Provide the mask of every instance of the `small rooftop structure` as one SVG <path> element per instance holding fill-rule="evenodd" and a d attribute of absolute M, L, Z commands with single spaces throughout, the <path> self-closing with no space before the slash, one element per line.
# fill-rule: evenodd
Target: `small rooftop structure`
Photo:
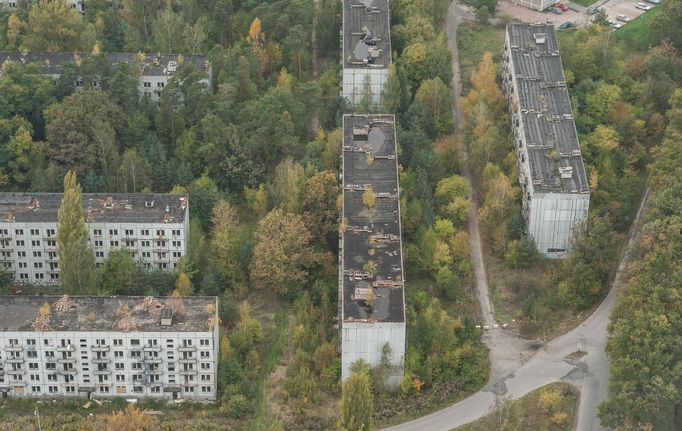
<path fill-rule="evenodd" d="M 343 115 L 343 178 L 342 263 L 341 273 L 342 281 L 342 306 L 341 317 L 343 322 L 405 322 L 404 280 L 403 271 L 397 154 L 395 134 L 394 115 Z M 367 193 L 373 193 L 374 204 L 368 207 L 363 196 Z"/>
<path fill-rule="evenodd" d="M 186 217 L 187 195 L 140 193 L 120 193 L 116 194 L 84 193 L 82 200 L 86 222 L 134 223 L 138 222 L 155 223 L 183 223 Z M 10 223 L 19 222 L 56 222 L 63 193 L 10 193 L 0 193 L 0 219 Z"/>
<path fill-rule="evenodd" d="M 506 27 L 511 56 L 509 61 L 513 71 L 512 77 L 518 95 L 521 129 L 527 144 L 531 179 L 535 190 L 542 192 L 575 193 L 589 193 L 589 188 L 578 139 L 555 31 L 552 24 L 511 24 Z"/>
<path fill-rule="evenodd" d="M 213 330 L 213 326 L 217 321 L 217 297 L 197 297 L 91 296 L 64 296 L 0 296 L 0 331 L 78 331 L 153 332 L 207 332 Z"/>
<path fill-rule="evenodd" d="M 388 0 L 343 0 L 343 68 L 387 68 L 391 61 L 389 4 Z"/>

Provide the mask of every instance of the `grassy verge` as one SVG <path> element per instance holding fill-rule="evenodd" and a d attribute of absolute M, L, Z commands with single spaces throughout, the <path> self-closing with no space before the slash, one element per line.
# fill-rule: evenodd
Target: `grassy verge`
<path fill-rule="evenodd" d="M 470 78 L 472 73 L 478 66 L 485 52 L 492 52 L 494 61 L 499 64 L 502 57 L 504 46 L 504 28 L 490 25 L 481 25 L 471 22 L 463 22 L 458 28 L 457 34 L 460 68 L 460 78 L 462 85 L 462 94 L 466 94 L 471 88 Z"/>
<path fill-rule="evenodd" d="M 653 36 L 651 33 L 651 24 L 654 19 L 664 11 L 661 4 L 635 18 L 619 29 L 614 32 L 616 39 L 621 42 L 630 49 L 645 50 L 653 43 Z"/>
<path fill-rule="evenodd" d="M 498 430 L 503 431 L 522 430 L 569 431 L 574 429 L 579 393 L 577 389 L 571 385 L 564 383 L 554 383 L 534 391 L 515 401 L 501 400 L 495 412 L 475 422 L 456 429 L 456 431 L 483 431 Z"/>
<path fill-rule="evenodd" d="M 597 0 L 571 0 L 572 2 L 582 6 L 588 7 L 597 2 L 595 1 Z"/>

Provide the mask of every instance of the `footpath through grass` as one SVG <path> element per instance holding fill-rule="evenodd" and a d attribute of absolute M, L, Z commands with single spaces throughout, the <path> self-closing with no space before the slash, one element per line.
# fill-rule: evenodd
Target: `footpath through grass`
<path fill-rule="evenodd" d="M 574 429 L 579 393 L 575 387 L 566 383 L 554 383 L 536 390 L 515 401 L 499 399 L 496 408 L 487 416 L 472 423 L 456 429 L 456 431 L 488 431 L 492 430 L 509 431 L 521 430 L 538 431 L 569 431 Z"/>
<path fill-rule="evenodd" d="M 457 41 L 459 54 L 460 70 L 460 78 L 462 86 L 462 94 L 467 94 L 471 87 L 470 77 L 472 73 L 478 66 L 485 52 L 492 52 L 494 62 L 500 65 L 504 48 L 504 28 L 490 25 L 482 25 L 472 22 L 466 21 L 459 26 L 457 32 Z"/>

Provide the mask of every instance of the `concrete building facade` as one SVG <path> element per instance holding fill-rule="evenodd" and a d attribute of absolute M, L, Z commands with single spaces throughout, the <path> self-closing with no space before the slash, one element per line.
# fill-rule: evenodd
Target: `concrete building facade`
<path fill-rule="evenodd" d="M 503 77 L 504 87 L 509 107 L 519 170 L 519 181 L 523 190 L 523 213 L 528 233 L 534 240 L 540 253 L 549 258 L 563 258 L 570 250 L 571 242 L 575 229 L 588 215 L 590 192 L 575 125 L 555 31 L 552 24 L 509 24 L 506 31 Z"/>
<path fill-rule="evenodd" d="M 78 11 L 81 15 L 85 11 L 84 6 L 84 0 L 66 0 L 67 4 Z M 11 10 L 16 8 L 18 4 L 22 0 L 0 0 L 0 7 L 7 8 Z"/>
<path fill-rule="evenodd" d="M 389 72 L 388 68 L 391 62 L 390 21 L 388 0 L 343 0 L 342 47 L 342 96 L 353 106 L 357 106 L 366 98 L 375 107 L 381 105 L 383 89 L 388 79 Z"/>
<path fill-rule="evenodd" d="M 391 115 L 343 115 L 342 193 L 343 207 L 340 234 L 339 295 L 340 307 L 342 367 L 342 379 L 348 378 L 352 364 L 361 359 L 371 366 L 378 366 L 389 347 L 392 367 L 388 384 L 398 384 L 403 374 L 406 337 L 406 322 L 400 210 L 399 176 L 395 130 L 395 117 Z"/>
<path fill-rule="evenodd" d="M 162 55 L 120 53 L 104 54 L 108 55 L 111 70 L 115 70 L 118 64 L 129 64 L 133 73 L 139 73 L 138 88 L 141 95 L 148 95 L 153 101 L 158 101 L 162 90 L 177 73 L 184 67 L 191 65 L 203 75 L 202 83 L 210 90 L 212 83 L 212 70 L 208 57 L 197 55 L 180 55 L 176 54 Z M 85 53 L 53 53 L 31 52 L 14 52 L 6 51 L 0 53 L 0 73 L 2 73 L 2 66 L 7 62 L 14 62 L 24 64 L 37 64 L 41 66 L 43 74 L 54 79 L 59 79 L 63 67 L 69 64 L 77 65 L 89 58 L 91 54 Z M 84 82 L 82 78 L 77 78 L 74 83 L 75 89 L 92 88 L 98 89 L 103 87 L 101 80 L 95 80 L 91 82 Z"/>
<path fill-rule="evenodd" d="M 83 210 L 90 237 L 90 246 L 94 252 L 96 265 L 103 263 L 112 251 L 126 247 L 146 268 L 172 271 L 182 256 L 186 255 L 188 250 L 189 228 L 188 201 L 186 195 L 155 194 L 85 194 L 83 196 Z M 59 261 L 57 253 L 57 218 L 62 195 L 58 193 L 0 193 L 0 264 L 7 271 L 13 274 L 16 281 L 34 284 L 59 284 Z"/>
<path fill-rule="evenodd" d="M 543 11 L 558 2 L 558 0 L 513 0 L 513 4 L 523 6 L 527 8 L 539 11 Z"/>
<path fill-rule="evenodd" d="M 218 331 L 217 297 L 69 297 L 61 296 L 0 296 L 0 391 L 5 395 L 22 398 L 103 397 L 215 400 L 217 392 Z"/>

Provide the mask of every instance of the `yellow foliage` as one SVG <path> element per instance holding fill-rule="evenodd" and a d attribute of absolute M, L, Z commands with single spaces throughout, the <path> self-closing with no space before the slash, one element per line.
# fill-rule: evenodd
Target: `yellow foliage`
<path fill-rule="evenodd" d="M 91 54 L 94 56 L 97 56 L 101 54 L 102 52 L 102 48 L 98 41 L 92 48 Z"/>
<path fill-rule="evenodd" d="M 184 64 L 184 58 L 182 54 L 178 54 L 177 58 L 176 62 L 177 60 L 178 65 L 180 65 L 180 66 Z"/>
<path fill-rule="evenodd" d="M 419 394 L 422 386 L 423 386 L 424 383 L 420 378 L 416 377 L 413 380 L 412 385 L 415 390 L 417 394 Z"/>
<path fill-rule="evenodd" d="M 257 16 L 252 22 L 249 29 L 248 38 L 251 43 L 255 42 L 253 41 L 258 41 L 261 37 L 261 21 Z"/>
<path fill-rule="evenodd" d="M 46 302 L 40 307 L 39 312 L 40 316 L 46 316 L 50 314 L 50 307 L 48 303 Z"/>
<path fill-rule="evenodd" d="M 376 196 L 372 187 L 370 185 L 364 193 L 363 194 L 363 198 L 362 196 L 363 203 L 366 207 L 371 208 L 375 206 L 376 200 Z"/>
<path fill-rule="evenodd" d="M 590 175 L 589 182 L 589 189 L 591 193 L 595 193 L 597 191 L 599 183 L 599 175 L 597 169 L 593 169 Z"/>
<path fill-rule="evenodd" d="M 558 389 L 549 387 L 541 389 L 540 394 L 538 400 L 539 407 L 543 410 L 547 412 L 554 411 L 563 398 L 562 392 Z"/>
<path fill-rule="evenodd" d="M 553 414 L 551 421 L 555 424 L 559 426 L 563 425 L 567 422 L 568 416 L 569 415 L 565 412 L 561 411 L 558 411 Z"/>
<path fill-rule="evenodd" d="M 226 334 L 221 334 L 220 337 L 220 357 L 221 361 L 227 360 L 230 356 L 232 352 L 231 344 L 230 343 L 229 339 Z"/>
<path fill-rule="evenodd" d="M 137 408 L 133 404 L 129 404 L 125 409 L 114 413 L 106 419 L 107 425 L 107 431 L 141 431 L 150 428 L 154 422 L 153 418 Z"/>
<path fill-rule="evenodd" d="M 280 88 L 292 90 L 294 81 L 293 76 L 285 69 L 287 68 L 282 68 L 278 76 L 277 83 L 277 87 Z M 324 137 L 324 133 L 322 131 L 323 135 Z M 318 136 L 319 138 L 319 131 Z"/>
<path fill-rule="evenodd" d="M 183 272 L 179 274 L 176 283 L 176 288 L 173 292 L 173 296 L 190 296 L 193 294 L 193 290 L 191 282 L 187 274 Z"/>

